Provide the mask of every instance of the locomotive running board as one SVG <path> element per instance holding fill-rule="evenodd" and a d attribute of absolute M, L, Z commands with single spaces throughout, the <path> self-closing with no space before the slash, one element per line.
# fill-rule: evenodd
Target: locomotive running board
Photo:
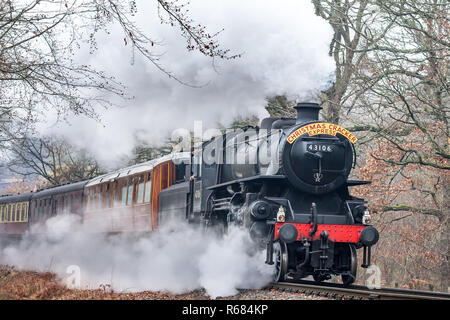
<path fill-rule="evenodd" d="M 268 180 L 284 180 L 287 178 L 283 175 L 260 175 L 256 176 L 245 178 L 234 180 L 219 184 L 214 185 L 207 188 L 209 190 L 213 190 L 219 188 L 225 187 L 230 185 L 245 182 L 262 182 Z"/>

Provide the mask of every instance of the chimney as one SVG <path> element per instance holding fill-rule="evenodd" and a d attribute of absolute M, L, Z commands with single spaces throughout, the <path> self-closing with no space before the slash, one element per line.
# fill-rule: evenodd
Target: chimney
<path fill-rule="evenodd" d="M 317 103 L 307 102 L 301 102 L 294 106 L 297 112 L 297 117 L 296 124 L 299 124 L 313 121 L 317 121 L 319 118 L 319 112 L 322 108 Z"/>

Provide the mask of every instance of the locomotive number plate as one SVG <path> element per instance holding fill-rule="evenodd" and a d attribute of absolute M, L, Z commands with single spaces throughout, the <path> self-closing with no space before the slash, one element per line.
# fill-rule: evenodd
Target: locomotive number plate
<path fill-rule="evenodd" d="M 320 144 L 308 144 L 307 146 L 307 150 L 310 151 L 314 152 L 315 151 L 328 152 L 332 152 L 333 151 L 333 147 L 332 145 Z"/>

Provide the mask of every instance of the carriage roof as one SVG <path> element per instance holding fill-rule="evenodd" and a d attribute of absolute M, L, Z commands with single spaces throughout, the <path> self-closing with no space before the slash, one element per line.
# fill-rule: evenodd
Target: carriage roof
<path fill-rule="evenodd" d="M 176 163 L 180 162 L 189 163 L 190 159 L 190 153 L 188 152 L 176 153 L 172 153 L 168 155 L 155 159 L 142 163 L 131 166 L 124 168 L 119 169 L 108 173 L 94 178 L 89 181 L 86 185 L 86 187 L 89 187 L 120 178 L 137 174 L 151 170 L 158 165 L 168 161 L 172 161 Z"/>

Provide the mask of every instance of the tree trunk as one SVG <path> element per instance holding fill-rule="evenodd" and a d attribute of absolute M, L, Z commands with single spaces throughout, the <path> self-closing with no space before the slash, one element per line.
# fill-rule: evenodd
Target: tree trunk
<path fill-rule="evenodd" d="M 450 190 L 450 177 L 447 175 L 444 176 L 443 207 L 443 216 L 441 228 L 440 243 L 440 251 L 443 256 L 441 267 L 441 291 L 445 292 L 449 292 L 450 280 L 449 282 L 450 272 L 450 264 L 449 266 L 450 258 L 450 223 L 449 218 L 450 196 L 448 190 Z"/>

